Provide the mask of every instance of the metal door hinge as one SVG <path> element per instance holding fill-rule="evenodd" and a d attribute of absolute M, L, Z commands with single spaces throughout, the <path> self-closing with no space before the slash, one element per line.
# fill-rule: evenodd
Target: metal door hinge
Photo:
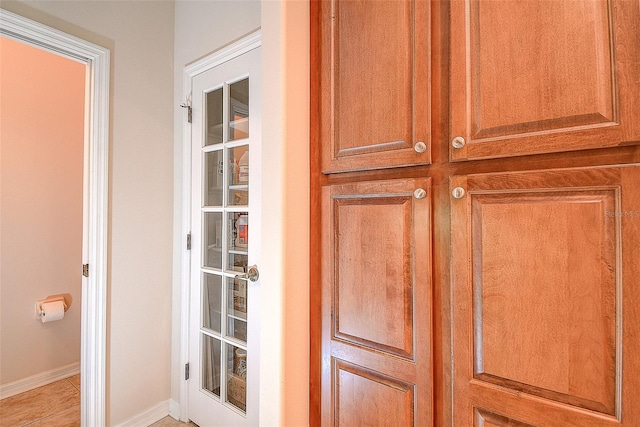
<path fill-rule="evenodd" d="M 188 109 L 187 110 L 187 115 L 188 123 L 192 123 L 192 107 L 189 105 L 185 103 L 181 104 L 180 103 L 180 107 Z"/>
<path fill-rule="evenodd" d="M 189 363 L 186 363 L 185 366 L 185 380 L 188 380 L 189 378 Z"/>
<path fill-rule="evenodd" d="M 191 233 L 188 233 L 187 236 L 186 243 L 187 241 L 186 246 L 187 244 L 187 250 L 191 250 Z"/>
<path fill-rule="evenodd" d="M 84 277 L 89 277 L 89 264 L 83 264 L 82 269 L 82 273 Z"/>

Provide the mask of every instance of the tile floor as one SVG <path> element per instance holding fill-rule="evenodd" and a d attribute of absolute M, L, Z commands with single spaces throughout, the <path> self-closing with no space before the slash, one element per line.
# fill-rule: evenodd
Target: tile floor
<path fill-rule="evenodd" d="M 44 426 L 69 427 L 80 426 L 80 376 L 77 375 L 16 395 L 0 400 L 0 427 L 16 427 L 27 426 L 31 427 Z"/>
<path fill-rule="evenodd" d="M 169 416 L 168 416 L 148 427 L 198 427 L 197 425 L 191 422 L 187 423 L 183 423 L 179 421 L 177 421 L 171 417 Z"/>
<path fill-rule="evenodd" d="M 80 375 L 76 375 L 17 395 L 0 400 L 0 427 L 80 427 Z M 192 423 L 182 423 L 168 416 L 148 427 L 198 427 Z"/>

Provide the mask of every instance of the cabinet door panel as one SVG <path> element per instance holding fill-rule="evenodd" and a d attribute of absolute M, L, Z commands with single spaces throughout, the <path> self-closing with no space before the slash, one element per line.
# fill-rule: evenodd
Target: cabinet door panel
<path fill-rule="evenodd" d="M 454 357 L 454 404 L 456 425 L 465 426 L 474 424 L 467 417 L 476 412 L 475 421 L 493 419 L 490 425 L 581 425 L 631 426 L 640 423 L 640 415 L 631 393 L 640 385 L 640 366 L 637 362 L 626 363 L 640 351 L 639 341 L 628 338 L 640 332 L 640 312 L 626 308 L 640 304 L 640 291 L 636 285 L 640 277 L 637 242 L 640 237 L 640 190 L 630 182 L 640 182 L 640 166 L 566 170 L 461 176 L 451 178 L 451 188 L 460 187 L 467 191 L 464 197 L 452 200 L 452 254 Z"/>
<path fill-rule="evenodd" d="M 451 158 L 455 160 L 488 158 L 598 148 L 640 142 L 640 127 L 636 113 L 640 107 L 640 69 L 633 63 L 640 53 L 640 11 L 636 3 L 623 0 L 601 1 L 499 1 L 468 0 L 452 2 L 451 113 L 451 138 L 465 137 L 466 146 L 451 149 Z"/>
<path fill-rule="evenodd" d="M 429 140 L 429 3 L 421 0 L 373 1 L 347 1 L 334 0 L 320 2 L 320 15 L 322 35 L 321 58 L 321 137 L 323 143 L 322 170 L 328 172 L 384 168 L 429 163 L 430 159 Z M 417 142 L 425 143 L 423 152 L 418 153 L 414 147 Z"/>
<path fill-rule="evenodd" d="M 429 179 L 408 179 L 337 185 L 323 188 L 323 269 L 322 273 L 323 349 L 323 380 L 322 413 L 323 425 L 353 425 L 356 420 L 382 425 L 429 425 L 431 421 L 431 251 L 430 212 L 431 196 Z"/>

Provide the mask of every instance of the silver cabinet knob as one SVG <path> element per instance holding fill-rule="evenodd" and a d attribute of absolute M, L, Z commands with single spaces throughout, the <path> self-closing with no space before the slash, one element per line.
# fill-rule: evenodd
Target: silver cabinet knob
<path fill-rule="evenodd" d="M 423 153 L 426 151 L 427 147 L 425 143 L 421 141 L 414 143 L 414 150 L 418 153 Z"/>
<path fill-rule="evenodd" d="M 456 136 L 451 142 L 453 148 L 458 149 L 462 148 L 464 147 L 466 143 L 465 139 L 461 136 Z"/>
<path fill-rule="evenodd" d="M 248 267 L 247 273 L 236 275 L 235 278 L 246 279 L 251 280 L 249 281 L 256 282 L 259 278 L 259 273 L 258 269 L 256 265 L 255 265 Z"/>
<path fill-rule="evenodd" d="M 466 193 L 464 189 L 461 187 L 455 187 L 452 192 L 452 196 L 456 199 L 460 199 L 464 197 Z"/>
<path fill-rule="evenodd" d="M 422 188 L 417 188 L 413 193 L 415 198 L 418 199 L 422 199 L 425 197 L 426 197 L 427 192 Z"/>

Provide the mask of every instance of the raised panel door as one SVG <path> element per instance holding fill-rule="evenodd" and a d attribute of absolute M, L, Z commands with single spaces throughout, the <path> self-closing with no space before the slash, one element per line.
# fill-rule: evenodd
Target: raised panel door
<path fill-rule="evenodd" d="M 320 78 L 322 161 L 322 172 L 334 172 L 385 168 L 430 163 L 429 117 L 430 80 L 429 53 L 430 39 L 429 2 L 421 0 L 373 1 L 351 1 L 332 0 L 319 2 L 321 38 Z"/>
<path fill-rule="evenodd" d="M 521 1 L 464 0 L 451 2 L 450 155 L 452 160 L 480 159 L 598 148 L 640 143 L 640 122 L 637 117 L 640 106 L 640 69 L 637 65 L 640 49 L 640 9 L 637 2 L 622 0 L 600 1 L 549 1 L 543 0 Z"/>
<path fill-rule="evenodd" d="M 430 210 L 431 200 L 430 179 L 419 179 L 376 181 L 323 187 L 322 198 L 323 219 L 322 274 L 322 351 L 323 355 L 322 392 L 322 426 L 380 425 L 427 426 L 432 422 L 431 350 L 431 227 Z"/>
<path fill-rule="evenodd" d="M 627 166 L 459 176 L 451 177 L 452 242 L 454 418 L 455 426 L 484 425 L 513 426 L 634 426 L 640 424 L 640 412 L 635 391 L 640 385 L 639 341 L 635 338 L 640 332 L 640 290 L 637 285 L 640 275 L 639 257 L 640 221 L 640 166 Z"/>

